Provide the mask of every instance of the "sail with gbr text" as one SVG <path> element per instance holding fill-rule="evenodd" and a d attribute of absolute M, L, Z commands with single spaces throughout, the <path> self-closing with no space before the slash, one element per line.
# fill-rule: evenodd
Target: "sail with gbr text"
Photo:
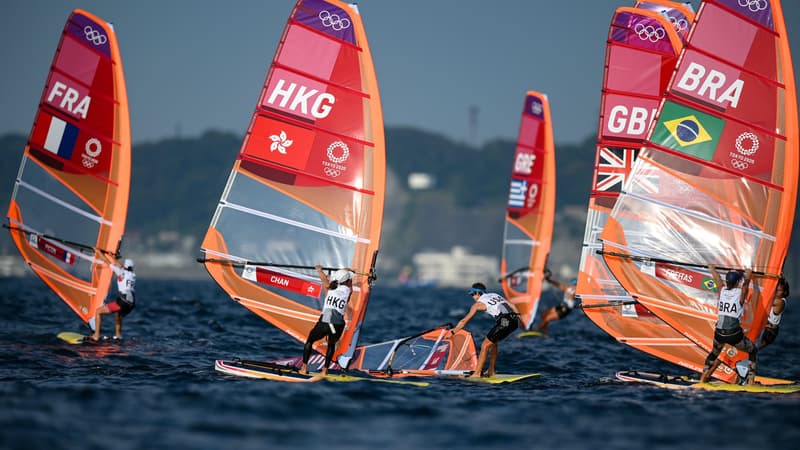
<path fill-rule="evenodd" d="M 676 29 L 671 29 L 669 19 L 640 5 L 636 8 L 620 7 L 613 16 L 608 36 L 595 167 L 592 189 L 590 196 L 577 291 L 587 317 L 617 340 L 661 359 L 695 370 L 702 368 L 706 352 L 635 300 L 617 282 L 598 253 L 602 246 L 599 236 L 626 180 L 629 175 L 676 64 L 678 55 L 683 46 Z M 684 20 L 692 21 L 694 15 L 690 14 Z"/>

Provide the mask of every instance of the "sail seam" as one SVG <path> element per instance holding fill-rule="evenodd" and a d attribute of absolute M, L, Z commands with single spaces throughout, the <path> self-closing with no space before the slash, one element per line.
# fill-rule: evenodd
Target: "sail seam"
<path fill-rule="evenodd" d="M 658 205 L 670 210 L 680 212 L 692 217 L 711 222 L 721 226 L 741 231 L 744 233 L 756 236 L 760 238 L 772 241 L 777 240 L 774 236 L 749 228 L 743 226 L 720 220 L 708 215 L 702 214 L 664 202 L 625 191 L 625 195 L 626 195 L 643 202 Z"/>
<path fill-rule="evenodd" d="M 22 180 L 18 180 L 18 184 L 43 197 L 61 206 L 87 218 L 103 225 L 112 226 L 112 222 L 105 219 L 99 216 L 93 215 L 58 198 L 41 190 L 38 188 Z"/>
<path fill-rule="evenodd" d="M 289 225 L 326 235 L 340 238 L 351 241 L 365 244 L 369 244 L 371 240 L 357 236 L 352 236 L 329 230 L 278 216 L 229 202 L 220 202 L 220 206 L 224 208 L 227 207 L 242 212 Z"/>

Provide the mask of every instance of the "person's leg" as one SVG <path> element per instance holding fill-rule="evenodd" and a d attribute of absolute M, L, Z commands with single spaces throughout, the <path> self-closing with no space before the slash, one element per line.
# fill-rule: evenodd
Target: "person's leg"
<path fill-rule="evenodd" d="M 96 310 L 95 317 L 95 329 L 93 334 L 89 338 L 93 340 L 99 340 L 100 336 L 101 330 L 102 315 L 107 314 L 110 312 L 107 305 L 104 305 Z"/>
<path fill-rule="evenodd" d="M 491 377 L 495 375 L 495 366 L 498 354 L 499 346 L 499 342 L 493 344 L 491 348 L 491 354 L 489 363 L 489 367 L 487 371 L 487 377 Z"/>
<path fill-rule="evenodd" d="M 719 354 L 724 346 L 724 343 L 720 342 L 715 339 L 713 345 L 712 350 L 707 357 L 705 362 L 704 369 L 703 373 L 701 374 L 700 381 L 701 383 L 705 383 L 718 366 L 720 362 L 718 359 Z"/>
<path fill-rule="evenodd" d="M 757 359 L 758 349 L 748 337 L 744 336 L 742 340 L 734 346 L 740 350 L 748 353 L 749 360 L 748 365 L 748 372 L 746 382 L 749 385 L 753 385 L 757 366 Z"/>
<path fill-rule="evenodd" d="M 327 324 L 322 324 L 321 322 L 317 322 L 317 323 L 311 331 L 306 341 L 304 346 L 303 357 L 303 361 L 299 372 L 304 375 L 308 373 L 307 368 L 307 364 L 313 349 L 313 343 L 325 336 L 324 329 L 319 325 L 327 326 Z"/>
<path fill-rule="evenodd" d="M 551 307 L 543 312 L 541 316 L 540 323 L 534 331 L 540 332 L 547 335 L 547 326 L 549 322 L 557 318 L 557 314 L 555 310 L 555 307 Z"/>
<path fill-rule="evenodd" d="M 326 351 L 324 366 L 321 371 L 322 375 L 327 375 L 329 367 L 333 357 L 340 334 L 344 330 L 339 330 L 337 325 L 336 332 L 328 334 L 328 347 Z"/>
<path fill-rule="evenodd" d="M 122 322 L 122 314 L 118 311 L 115 315 L 115 338 L 121 338 Z"/>
<path fill-rule="evenodd" d="M 477 363 L 476 369 L 471 376 L 474 377 L 480 377 L 482 370 L 487 358 L 488 352 L 490 350 L 490 346 L 493 344 L 491 342 L 488 338 L 483 341 Z"/>

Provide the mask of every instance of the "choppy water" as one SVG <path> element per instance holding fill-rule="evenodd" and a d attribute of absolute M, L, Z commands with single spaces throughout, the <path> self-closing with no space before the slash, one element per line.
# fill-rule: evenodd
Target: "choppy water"
<path fill-rule="evenodd" d="M 299 355 L 302 347 L 229 299 L 213 282 L 159 281 L 141 280 L 137 285 L 137 308 L 124 322 L 124 343 L 98 346 L 70 346 L 54 337 L 59 331 L 82 331 L 74 314 L 37 279 L 0 279 L 0 448 L 52 449 L 269 448 L 455 448 L 459 449 L 546 448 L 680 449 L 705 447 L 738 448 L 795 448 L 800 432 L 796 419 L 800 410 L 800 394 L 782 395 L 675 391 L 611 381 L 616 370 L 660 370 L 681 374 L 680 369 L 613 341 L 579 311 L 550 326 L 550 338 L 521 340 L 510 337 L 501 344 L 498 372 L 541 372 L 543 377 L 509 385 L 482 385 L 450 380 L 435 380 L 427 388 L 379 383 L 322 383 L 298 384 L 228 378 L 213 371 L 214 358 L 266 359 Z M 361 341 L 366 343 L 390 339 L 460 319 L 472 302 L 461 290 L 413 290 L 378 286 L 374 290 Z M 799 317 L 790 301 L 779 340 L 760 355 L 761 374 L 800 380 Z M 479 344 L 492 322 L 481 316 L 469 324 Z M 103 332 L 112 333 L 113 320 L 106 320 Z M 545 298 L 546 307 L 555 303 L 555 298 Z"/>

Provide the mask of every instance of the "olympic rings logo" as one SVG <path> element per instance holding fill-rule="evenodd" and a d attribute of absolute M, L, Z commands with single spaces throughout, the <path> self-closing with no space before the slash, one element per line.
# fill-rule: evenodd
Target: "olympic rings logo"
<path fill-rule="evenodd" d="M 688 21 L 685 19 L 676 19 L 670 16 L 670 20 L 673 26 L 677 32 L 682 32 L 687 30 L 688 28 Z"/>
<path fill-rule="evenodd" d="M 86 39 L 90 41 L 95 45 L 101 45 L 107 43 L 107 37 L 103 34 L 98 31 L 93 29 L 89 24 L 83 29 Z"/>
<path fill-rule="evenodd" d="M 768 0 L 738 0 L 738 5 L 743 8 L 747 7 L 751 12 L 756 12 L 766 10 L 769 5 Z"/>
<path fill-rule="evenodd" d="M 337 14 L 333 14 L 326 10 L 323 10 L 318 13 L 318 18 L 322 21 L 323 26 L 331 28 L 336 31 L 340 31 L 348 28 L 352 25 L 348 18 L 342 18 Z"/>
<path fill-rule="evenodd" d="M 743 155 L 747 156 L 751 156 L 758 150 L 759 146 L 759 142 L 757 137 L 754 133 L 746 132 L 738 136 L 736 140 L 735 144 L 737 151 Z M 746 148 L 742 145 L 745 140 L 750 140 L 750 147 Z"/>
<path fill-rule="evenodd" d="M 324 168 L 324 173 L 328 176 L 333 178 L 337 177 L 342 173 L 339 170 L 327 167 Z"/>
<path fill-rule="evenodd" d="M 531 112 L 536 115 L 541 115 L 543 111 L 543 106 L 541 103 L 537 102 L 532 102 L 531 107 Z"/>
<path fill-rule="evenodd" d="M 739 170 L 746 170 L 749 166 L 749 164 L 745 162 L 741 161 L 737 159 L 731 159 L 730 164 L 731 162 L 731 166 Z"/>
<path fill-rule="evenodd" d="M 633 29 L 641 40 L 647 40 L 654 43 L 666 37 L 666 31 L 661 27 L 655 27 L 651 25 L 644 25 L 641 23 L 637 23 Z"/>
<path fill-rule="evenodd" d="M 349 157 L 349 148 L 344 142 L 340 141 L 336 141 L 331 143 L 327 149 L 327 157 L 331 162 L 339 164 L 345 162 Z M 341 149 L 342 153 L 338 156 L 333 152 L 337 149 Z"/>

